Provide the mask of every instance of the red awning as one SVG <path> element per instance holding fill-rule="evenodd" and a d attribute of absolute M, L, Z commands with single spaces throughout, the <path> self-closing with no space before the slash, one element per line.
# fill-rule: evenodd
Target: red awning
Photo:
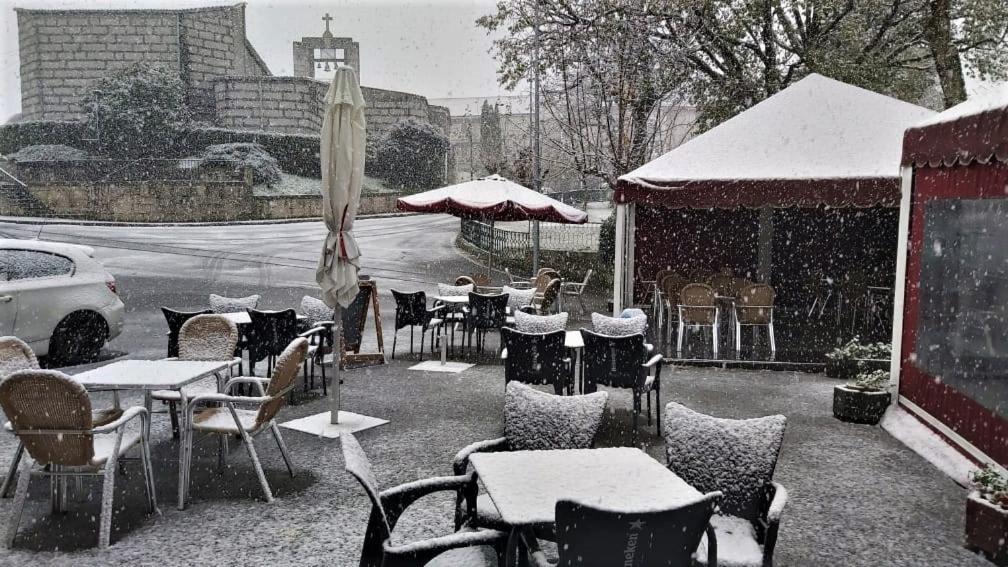
<path fill-rule="evenodd" d="M 904 135 L 902 164 L 907 165 L 938 167 L 969 164 L 975 162 L 986 164 L 993 160 L 1008 163 L 1008 87 L 991 95 L 969 100 L 945 111 L 919 125 L 909 128 Z"/>
<path fill-rule="evenodd" d="M 628 180 L 620 179 L 614 196 L 617 203 L 636 202 L 672 208 L 714 208 L 813 207 L 817 206 L 848 207 L 897 206 L 900 199 L 900 179 L 895 177 L 879 177 L 875 178 L 812 179 L 708 180 L 696 180 L 658 185 L 636 183 Z"/>

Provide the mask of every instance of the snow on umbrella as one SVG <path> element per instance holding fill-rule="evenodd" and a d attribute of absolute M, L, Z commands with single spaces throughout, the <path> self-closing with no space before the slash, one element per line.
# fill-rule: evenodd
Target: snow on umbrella
<path fill-rule="evenodd" d="M 492 224 L 497 221 L 511 221 L 532 220 L 570 224 L 581 224 L 587 221 L 587 213 L 497 175 L 491 175 L 483 178 L 427 191 L 397 199 L 397 207 L 400 211 L 434 213 L 445 213 L 462 218 L 487 220 Z"/>
<path fill-rule="evenodd" d="M 316 273 L 316 279 L 322 290 L 322 300 L 336 310 L 334 338 L 335 368 L 333 406 L 331 421 L 337 423 L 339 408 L 339 358 L 341 354 L 341 308 L 349 306 L 358 293 L 359 250 L 352 232 L 354 220 L 357 215 L 364 172 L 365 146 L 365 132 L 364 101 L 354 69 L 350 67 L 338 67 L 324 99 L 325 112 L 321 135 L 321 150 L 323 217 L 328 230 Z"/>

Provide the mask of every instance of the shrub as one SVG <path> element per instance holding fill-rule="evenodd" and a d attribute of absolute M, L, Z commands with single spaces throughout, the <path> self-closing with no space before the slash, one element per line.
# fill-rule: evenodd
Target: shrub
<path fill-rule="evenodd" d="M 859 391 L 872 392 L 882 391 L 888 384 L 890 376 L 889 371 L 883 370 L 876 370 L 869 372 L 862 372 L 858 374 L 854 382 L 848 384 L 848 387 Z"/>
<path fill-rule="evenodd" d="M 46 144 L 42 145 L 36 145 L 26 146 L 7 156 L 14 162 L 51 161 L 67 161 L 84 160 L 89 158 L 90 154 L 86 151 L 66 145 L 58 144 Z"/>
<path fill-rule="evenodd" d="M 425 190 L 442 185 L 445 180 L 445 161 L 450 141 L 437 127 L 412 117 L 400 122 L 391 129 L 383 146 L 379 151 L 381 165 L 387 168 L 386 179 L 393 184 L 412 190 Z"/>
<path fill-rule="evenodd" d="M 600 228 L 599 237 L 598 256 L 600 269 L 605 269 L 611 274 L 614 269 L 615 243 L 616 223 L 616 214 L 614 212 L 601 223 Z"/>
<path fill-rule="evenodd" d="M 137 63 L 128 66 L 112 75 L 101 78 L 92 85 L 83 102 L 89 123 L 98 135 L 97 151 L 110 157 L 168 157 L 178 151 L 178 134 L 189 127 L 191 116 L 186 100 L 185 84 L 179 77 L 159 68 L 153 68 Z"/>
<path fill-rule="evenodd" d="M 860 359 L 889 359 L 891 356 L 891 344 L 882 342 L 870 344 L 861 344 L 859 338 L 855 337 L 842 346 L 837 348 L 826 354 L 827 358 L 834 361 L 838 361 Z"/>
<path fill-rule="evenodd" d="M 238 173 L 248 166 L 252 171 L 254 184 L 271 184 L 280 180 L 281 170 L 276 159 L 267 152 L 263 146 L 253 143 L 231 143 L 212 145 L 206 148 L 200 156 L 200 166 L 216 165 L 225 164 L 233 167 Z"/>
<path fill-rule="evenodd" d="M 201 127 L 189 130 L 183 136 L 183 142 L 189 154 L 195 154 L 212 145 L 240 143 L 255 143 L 264 148 L 268 154 L 275 158 L 283 171 L 298 175 L 317 178 L 321 177 L 320 157 L 320 136 L 272 133 Z"/>
<path fill-rule="evenodd" d="M 0 154 L 10 155 L 28 146 L 47 145 L 64 145 L 84 148 L 90 151 L 92 148 L 85 142 L 92 137 L 87 125 L 82 122 L 50 121 L 33 121 L 29 122 L 10 123 L 0 126 Z"/>

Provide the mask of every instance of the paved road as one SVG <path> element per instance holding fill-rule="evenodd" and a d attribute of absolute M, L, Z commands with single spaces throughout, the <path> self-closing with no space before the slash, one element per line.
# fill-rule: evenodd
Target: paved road
<path fill-rule="evenodd" d="M 304 294 L 318 294 L 314 273 L 325 229 L 321 222 L 183 226 L 159 226 L 31 225 L 0 222 L 0 237 L 29 238 L 84 244 L 95 247 L 95 255 L 117 279 L 128 312 L 124 335 L 110 343 L 110 348 L 133 357 L 157 356 L 164 350 L 162 306 L 183 309 L 206 308 L 208 294 L 234 295 L 261 294 L 263 309 L 297 307 Z M 443 214 L 359 219 L 355 230 L 362 253 L 361 272 L 369 274 L 377 280 L 387 330 L 394 312 L 389 289 L 436 291 L 436 283 L 473 270 L 473 264 L 456 250 L 454 242 L 459 220 Z"/>

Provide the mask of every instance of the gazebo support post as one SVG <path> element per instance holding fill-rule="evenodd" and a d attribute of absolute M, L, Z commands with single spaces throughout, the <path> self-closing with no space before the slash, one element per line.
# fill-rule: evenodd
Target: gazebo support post
<path fill-rule="evenodd" d="M 758 256 L 757 277 L 760 282 L 765 283 L 770 283 L 771 279 L 773 259 L 773 243 L 774 237 L 773 208 L 769 206 L 765 206 L 759 209 L 758 226 Z"/>

